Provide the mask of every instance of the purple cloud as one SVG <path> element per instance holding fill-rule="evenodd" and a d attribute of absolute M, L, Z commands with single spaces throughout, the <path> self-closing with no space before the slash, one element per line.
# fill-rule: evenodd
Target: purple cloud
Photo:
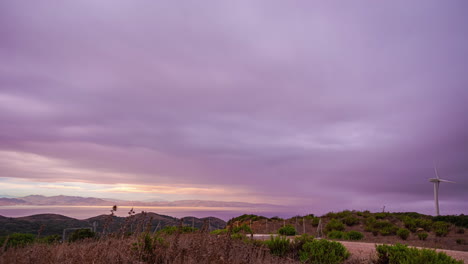
<path fill-rule="evenodd" d="M 463 0 L 444 3 L 436 1 L 393 1 L 389 3 L 298 3 L 237 1 L 229 4 L 215 1 L 174 3 L 95 1 L 64 2 L 46 1 L 25 5 L 16 2 L 0 3 L 0 173 L 0 177 L 55 182 L 82 182 L 98 184 L 169 185 L 173 184 L 223 187 L 229 197 L 290 203 L 305 210 L 375 209 L 385 204 L 389 210 L 432 212 L 432 185 L 426 180 L 433 176 L 432 162 L 437 160 L 442 176 L 459 183 L 441 186 L 442 213 L 466 213 L 468 165 L 467 161 L 468 129 L 466 118 L 468 94 L 466 69 L 468 65 L 467 5 Z M 81 172 L 77 173 L 52 171 L 44 164 Z"/>

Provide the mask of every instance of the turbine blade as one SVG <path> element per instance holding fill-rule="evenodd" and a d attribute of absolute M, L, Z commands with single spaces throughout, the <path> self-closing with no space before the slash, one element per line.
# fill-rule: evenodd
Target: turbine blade
<path fill-rule="evenodd" d="M 437 167 L 434 161 L 434 168 L 437 179 L 440 179 L 438 172 Z"/>
<path fill-rule="evenodd" d="M 457 183 L 453 181 L 451 181 L 440 179 L 438 180 L 441 182 L 453 183 Z"/>

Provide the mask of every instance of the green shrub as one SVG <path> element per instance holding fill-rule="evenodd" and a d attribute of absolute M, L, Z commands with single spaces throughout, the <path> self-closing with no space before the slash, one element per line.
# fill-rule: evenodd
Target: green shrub
<path fill-rule="evenodd" d="M 274 237 L 272 236 L 271 235 L 270 240 L 266 240 L 265 243 L 270 250 L 271 254 L 276 255 L 281 257 L 286 256 L 286 255 L 289 251 L 291 247 L 291 245 L 290 240 L 286 237 L 282 236 L 278 236 Z"/>
<path fill-rule="evenodd" d="M 450 224 L 442 221 L 438 221 L 433 223 L 432 228 L 434 231 L 436 235 L 436 236 L 441 237 L 445 236 L 448 234 L 449 230 Z"/>
<path fill-rule="evenodd" d="M 339 220 L 335 219 L 331 219 L 327 224 L 325 227 L 325 231 L 328 232 L 335 230 L 340 231 L 344 231 L 345 229 L 345 227 L 343 223 Z"/>
<path fill-rule="evenodd" d="M 422 228 L 426 231 L 428 232 L 431 231 L 431 227 L 433 223 L 431 220 L 425 219 L 416 219 L 415 222 L 418 228 Z"/>
<path fill-rule="evenodd" d="M 346 224 L 348 226 L 352 226 L 358 224 L 359 224 L 360 220 L 357 218 L 352 216 L 348 216 L 343 219 L 344 224 Z"/>
<path fill-rule="evenodd" d="M 89 229 L 77 229 L 79 230 L 75 230 L 71 235 L 68 241 L 70 242 L 74 242 L 80 240 L 89 238 L 93 238 L 97 235 L 94 232 Z"/>
<path fill-rule="evenodd" d="M 319 217 L 314 217 L 312 220 L 312 225 L 313 227 L 317 227 L 319 225 L 320 219 Z"/>
<path fill-rule="evenodd" d="M 350 255 L 350 254 L 347 250 L 341 243 L 332 241 L 328 241 L 324 239 L 319 240 L 315 240 L 304 244 L 302 249 L 299 253 L 299 257 L 301 262 L 305 263 L 324 264 L 336 264 L 344 262 Z"/>
<path fill-rule="evenodd" d="M 285 226 L 280 228 L 278 231 L 279 234 L 287 236 L 291 236 L 296 235 L 296 229 L 291 225 L 285 225 Z"/>
<path fill-rule="evenodd" d="M 5 248 L 16 247 L 22 247 L 31 244 L 35 241 L 35 236 L 31 234 L 15 233 L 1 239 L 3 240 L 1 244 L 0 242 L 0 246 L 5 246 Z M 3 244 L 6 243 L 6 245 Z"/>
<path fill-rule="evenodd" d="M 404 216 L 403 219 L 404 226 L 412 232 L 416 232 L 417 231 L 417 227 L 416 220 L 410 217 L 406 216 Z"/>
<path fill-rule="evenodd" d="M 295 250 L 295 252 L 299 252 L 302 248 L 305 243 L 310 242 L 314 240 L 314 237 L 310 235 L 304 234 L 303 235 L 296 237 L 291 245 L 291 248 Z"/>
<path fill-rule="evenodd" d="M 361 232 L 355 231 L 349 231 L 344 234 L 344 238 L 347 240 L 361 240 L 365 237 L 364 236 Z"/>
<path fill-rule="evenodd" d="M 253 234 L 253 232 L 251 228 L 247 224 L 243 224 L 243 225 L 236 227 L 233 228 L 233 233 L 240 233 L 249 234 Z"/>
<path fill-rule="evenodd" d="M 462 245 L 466 245 L 467 244 L 465 239 L 456 239 L 456 243 Z"/>
<path fill-rule="evenodd" d="M 463 261 L 459 261 L 454 259 L 450 257 L 446 254 L 442 252 L 437 252 L 433 250 L 425 249 L 409 248 L 407 245 L 397 244 L 392 246 L 388 245 L 377 245 L 376 249 L 378 256 L 377 263 L 382 264 L 463 264 Z"/>
<path fill-rule="evenodd" d="M 39 239 L 39 242 L 49 244 L 51 244 L 59 242 L 61 239 L 62 238 L 58 235 L 50 235 Z"/>
<path fill-rule="evenodd" d="M 437 216 L 433 218 L 433 221 L 442 221 L 454 224 L 455 226 L 460 227 L 468 228 L 468 215 L 460 214 L 462 215 L 451 215 L 441 216 Z"/>
<path fill-rule="evenodd" d="M 344 232 L 335 230 L 333 230 L 327 233 L 327 237 L 331 239 L 343 239 L 344 235 Z"/>
<path fill-rule="evenodd" d="M 426 240 L 427 236 L 428 238 L 428 233 L 426 233 L 422 232 L 424 233 L 420 233 L 416 234 L 418 235 L 419 240 Z"/>
<path fill-rule="evenodd" d="M 247 237 L 243 234 L 241 233 L 233 233 L 231 236 L 232 239 L 237 239 L 242 240 Z"/>
<path fill-rule="evenodd" d="M 219 235 L 224 234 L 225 234 L 229 231 L 226 229 L 216 229 L 218 230 L 214 230 L 209 233 L 212 234 Z"/>
<path fill-rule="evenodd" d="M 409 238 L 410 232 L 408 229 L 400 228 L 399 230 L 398 228 L 397 234 L 401 239 L 406 240 L 407 240 L 408 236 Z"/>

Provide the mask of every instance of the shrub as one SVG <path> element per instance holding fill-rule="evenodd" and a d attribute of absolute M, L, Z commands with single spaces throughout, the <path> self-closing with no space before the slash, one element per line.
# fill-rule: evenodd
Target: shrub
<path fill-rule="evenodd" d="M 243 224 L 243 225 L 236 227 L 233 228 L 233 233 L 240 233 L 249 234 L 253 234 L 253 232 L 251 228 L 247 224 Z"/>
<path fill-rule="evenodd" d="M 285 226 L 280 228 L 278 231 L 279 234 L 287 236 L 291 236 L 296 235 L 296 229 L 291 225 L 285 225 Z"/>
<path fill-rule="evenodd" d="M 327 237 L 331 239 L 343 239 L 344 235 L 344 232 L 335 230 L 333 230 L 327 233 Z"/>
<path fill-rule="evenodd" d="M 397 234 L 401 239 L 406 240 L 407 240 L 408 236 L 409 238 L 410 232 L 408 229 L 400 228 L 399 230 L 398 228 Z"/>
<path fill-rule="evenodd" d="M 237 239 L 242 240 L 247 237 L 243 234 L 241 233 L 233 233 L 231 236 L 232 239 Z"/>
<path fill-rule="evenodd" d="M 442 252 L 437 252 L 433 250 L 425 249 L 409 248 L 407 245 L 397 244 L 392 246 L 388 245 L 377 245 L 376 249 L 378 257 L 377 263 L 382 264 L 420 264 L 463 264 L 463 261 L 459 261 L 454 259 L 450 257 L 446 254 Z"/>
<path fill-rule="evenodd" d="M 5 248 L 16 247 L 23 247 L 34 242 L 35 238 L 35 236 L 31 234 L 15 233 L 14 233 L 2 239 L 3 240 L 0 244 L 0 246 L 4 246 Z M 6 245 L 2 244 L 6 243 Z"/>
<path fill-rule="evenodd" d="M 286 255 L 289 251 L 291 247 L 290 240 L 286 237 L 282 236 L 278 236 L 274 237 L 272 236 L 271 235 L 270 240 L 266 240 L 265 243 L 270 250 L 270 252 L 274 255 L 280 256 L 282 257 Z"/>
<path fill-rule="evenodd" d="M 465 232 L 464 228 L 460 228 L 458 229 L 457 229 L 456 233 L 459 234 L 464 234 Z"/>
<path fill-rule="evenodd" d="M 344 234 L 344 238 L 348 240 L 361 240 L 365 237 L 364 236 L 361 232 L 355 231 L 349 231 Z"/>
<path fill-rule="evenodd" d="M 291 249 L 292 248 L 297 252 L 299 252 L 302 248 L 305 243 L 310 242 L 314 240 L 314 237 L 310 235 L 304 234 L 303 235 L 296 237 L 291 245 Z"/>
<path fill-rule="evenodd" d="M 44 237 L 40 239 L 39 238 L 39 242 L 49 244 L 51 244 L 59 242 L 61 239 L 62 238 L 58 235 L 50 235 L 45 237 Z"/>
<path fill-rule="evenodd" d="M 69 239 L 69 242 L 73 242 L 89 238 L 94 238 L 96 234 L 92 231 L 89 229 L 78 229 L 73 232 Z"/>
<path fill-rule="evenodd" d="M 456 239 L 456 243 L 462 245 L 463 245 L 467 244 L 465 239 Z"/>
<path fill-rule="evenodd" d="M 217 235 L 225 234 L 229 231 L 226 229 L 216 229 L 218 230 L 214 230 L 209 233 Z"/>
<path fill-rule="evenodd" d="M 158 233 L 163 233 L 169 235 L 171 235 L 177 232 L 178 228 L 175 226 L 165 226 L 165 227 L 158 231 Z"/>
<path fill-rule="evenodd" d="M 436 235 L 436 236 L 441 237 L 448 235 L 449 229 L 450 224 L 445 222 L 439 221 L 433 223 L 432 227 Z"/>
<path fill-rule="evenodd" d="M 404 226 L 412 232 L 416 232 L 417 228 L 416 220 L 410 217 L 406 216 L 404 216 L 403 219 Z"/>
<path fill-rule="evenodd" d="M 343 223 L 339 220 L 335 219 L 331 219 L 327 224 L 325 227 L 326 232 L 328 232 L 334 230 L 340 231 L 344 231 L 345 227 Z"/>
<path fill-rule="evenodd" d="M 320 219 L 319 217 L 314 217 L 312 220 L 312 225 L 313 227 L 317 227 L 319 225 Z"/>
<path fill-rule="evenodd" d="M 348 216 L 343 219 L 344 224 L 346 224 L 348 226 L 352 226 L 358 224 L 360 223 L 358 222 L 360 222 L 358 218 L 352 216 Z"/>
<path fill-rule="evenodd" d="M 417 226 L 417 227 L 422 228 L 426 231 L 428 232 L 431 231 L 431 227 L 433 223 L 431 220 L 423 219 L 416 219 L 415 222 Z"/>
<path fill-rule="evenodd" d="M 427 236 L 428 238 L 428 233 L 419 233 L 417 234 L 420 241 L 421 240 L 426 240 Z"/>
<path fill-rule="evenodd" d="M 300 260 L 304 263 L 329 264 L 336 264 L 341 263 L 348 258 L 350 254 L 347 250 L 341 243 L 332 241 L 328 241 L 324 239 L 319 240 L 315 240 L 304 244 L 302 249 L 299 253 Z"/>

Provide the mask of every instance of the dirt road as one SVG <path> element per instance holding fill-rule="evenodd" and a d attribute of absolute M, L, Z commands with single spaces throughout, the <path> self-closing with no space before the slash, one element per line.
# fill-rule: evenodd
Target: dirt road
<path fill-rule="evenodd" d="M 375 247 L 375 243 L 354 242 L 344 241 L 338 241 L 341 243 L 349 250 L 352 255 L 351 260 L 360 260 L 364 263 L 366 263 L 372 259 L 375 258 L 376 254 Z M 448 255 L 454 257 L 455 259 L 462 260 L 466 263 L 468 263 L 468 252 L 463 251 L 443 250 L 436 250 L 439 251 L 444 252 Z"/>

